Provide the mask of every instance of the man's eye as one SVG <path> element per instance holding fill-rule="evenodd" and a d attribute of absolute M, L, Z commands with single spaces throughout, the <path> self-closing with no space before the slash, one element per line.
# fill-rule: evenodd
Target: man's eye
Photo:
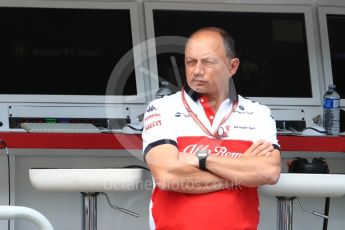
<path fill-rule="evenodd" d="M 211 66 L 215 64 L 217 64 L 213 61 L 209 60 L 205 60 L 204 62 L 203 60 L 203 64 L 207 66 Z"/>
<path fill-rule="evenodd" d="M 195 65 L 196 63 L 196 61 L 192 60 L 187 60 L 186 63 L 188 65 Z"/>

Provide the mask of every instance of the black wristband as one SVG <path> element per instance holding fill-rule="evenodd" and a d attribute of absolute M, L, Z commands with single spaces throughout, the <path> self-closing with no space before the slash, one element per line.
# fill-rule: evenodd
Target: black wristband
<path fill-rule="evenodd" d="M 199 159 L 199 169 L 204 171 L 208 170 L 206 168 L 206 163 L 207 155 L 206 157 L 200 158 Z"/>

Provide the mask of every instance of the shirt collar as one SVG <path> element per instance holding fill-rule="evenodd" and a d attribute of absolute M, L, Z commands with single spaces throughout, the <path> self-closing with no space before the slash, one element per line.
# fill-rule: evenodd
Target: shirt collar
<path fill-rule="evenodd" d="M 229 97 L 230 101 L 234 102 L 238 101 L 238 93 L 237 95 L 235 85 L 232 77 L 229 82 Z M 184 91 L 195 101 L 196 101 L 202 96 L 197 92 L 196 92 L 189 87 L 188 84 L 184 86 Z"/>

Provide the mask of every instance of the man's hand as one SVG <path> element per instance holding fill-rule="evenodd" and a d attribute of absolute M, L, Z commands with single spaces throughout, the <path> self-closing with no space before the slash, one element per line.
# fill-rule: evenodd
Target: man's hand
<path fill-rule="evenodd" d="M 271 156 L 271 154 L 274 149 L 272 145 L 272 143 L 262 140 L 260 140 L 254 143 L 246 150 L 242 156 Z"/>

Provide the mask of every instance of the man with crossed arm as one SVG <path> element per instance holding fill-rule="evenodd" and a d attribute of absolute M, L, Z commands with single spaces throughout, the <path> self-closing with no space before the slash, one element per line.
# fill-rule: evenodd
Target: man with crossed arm
<path fill-rule="evenodd" d="M 269 107 L 256 103 L 237 95 L 232 78 L 241 63 L 235 55 L 234 41 L 230 35 L 222 29 L 211 27 L 207 27 L 194 32 L 189 38 L 185 48 L 185 61 L 187 85 L 178 93 L 158 99 L 151 102 L 145 114 L 145 125 L 143 133 L 143 140 L 144 158 L 151 171 L 156 185 L 153 192 L 150 208 L 151 217 L 150 222 L 151 229 L 164 230 L 226 230 L 252 230 L 257 229 L 259 218 L 259 205 L 257 187 L 266 184 L 274 184 L 278 181 L 280 173 L 280 157 L 279 146 L 277 142 L 275 122 L 271 117 Z"/>

